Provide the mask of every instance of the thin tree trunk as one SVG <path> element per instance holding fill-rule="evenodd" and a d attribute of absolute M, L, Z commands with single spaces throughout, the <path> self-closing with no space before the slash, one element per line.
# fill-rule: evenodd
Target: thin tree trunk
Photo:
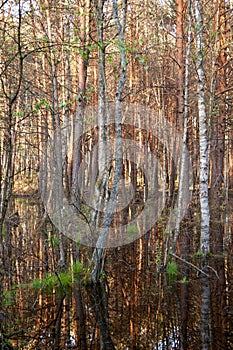
<path fill-rule="evenodd" d="M 177 63 L 178 67 L 177 72 L 178 70 L 177 77 L 177 123 L 178 129 L 180 132 L 183 128 L 183 124 L 184 104 L 184 36 L 183 23 L 184 9 L 183 0 L 176 0 L 176 37 L 177 59 Z"/>
<path fill-rule="evenodd" d="M 104 6 L 105 0 L 94 0 L 95 21 L 97 29 L 98 47 L 98 113 L 98 171 L 99 181 L 95 185 L 93 199 L 95 201 L 94 208 L 98 208 L 100 210 L 91 210 L 91 225 L 94 232 L 99 225 L 100 213 L 103 209 L 106 197 L 107 189 L 108 177 L 107 172 L 105 168 L 106 164 L 108 150 L 106 148 L 107 136 L 105 128 L 107 121 L 108 98 L 107 85 L 105 73 L 105 55 L 104 32 L 104 12 L 103 8 Z"/>
<path fill-rule="evenodd" d="M 72 132 L 71 138 L 73 147 L 72 152 L 72 168 L 70 172 L 71 174 L 71 198 L 72 202 L 76 207 L 80 208 L 80 194 L 77 189 L 79 188 L 78 184 L 79 180 L 79 175 L 78 173 L 81 162 L 82 144 L 82 140 L 81 138 L 83 130 L 82 125 L 83 125 L 84 117 L 85 100 L 84 99 L 86 88 L 87 71 L 88 57 L 87 50 L 86 45 L 87 47 L 88 26 L 89 6 L 90 6 L 89 1 L 83 1 L 79 6 L 79 13 L 83 15 L 77 15 L 77 27 L 79 27 L 79 36 L 80 42 L 79 44 L 82 50 L 78 57 L 78 81 L 77 94 L 78 96 L 76 110 L 73 117 Z"/>
<path fill-rule="evenodd" d="M 21 34 L 22 28 L 22 23 L 21 0 L 18 3 L 18 22 L 16 28 L 16 36 L 14 39 L 17 46 L 17 51 L 15 56 L 17 61 L 16 62 L 17 80 L 13 87 L 8 83 L 8 74 L 7 67 L 1 76 L 1 86 L 7 110 L 6 117 L 6 130 L 4 134 L 3 153 L 3 164 L 0 164 L 0 309 L 3 298 L 5 266 L 4 237 L 3 238 L 4 230 L 4 226 L 10 199 L 11 198 L 14 175 L 14 159 L 15 147 L 14 142 L 15 138 L 14 125 L 15 121 L 14 112 L 14 107 L 19 95 L 23 78 L 24 58 L 22 52 Z M 2 319 L 0 319 L 0 330 L 2 333 Z M 3 20 L 5 20 L 3 13 Z M 5 40 L 5 33 L 3 37 Z"/>
<path fill-rule="evenodd" d="M 208 186 L 209 178 L 209 157 L 208 150 L 209 148 L 207 122 L 207 117 L 205 103 L 205 82 L 204 63 L 202 34 L 203 32 L 203 20 L 202 5 L 201 0 L 195 0 L 196 29 L 196 48 L 197 52 L 196 63 L 198 78 L 198 104 L 199 126 L 199 146 L 200 158 L 199 191 L 201 210 L 201 236 L 200 247 L 201 251 L 204 255 L 208 254 L 209 250 L 210 233 L 209 229 L 210 223 L 209 196 Z"/>
<path fill-rule="evenodd" d="M 189 186 L 189 182 L 186 177 L 190 170 L 189 166 L 187 150 L 188 121 L 189 111 L 188 107 L 189 97 L 189 62 L 191 47 L 191 19 L 190 15 L 191 5 L 191 1 L 189 0 L 187 12 L 189 17 L 189 24 L 188 31 L 186 55 L 185 59 L 184 94 L 184 99 L 183 103 L 184 107 L 183 130 L 183 135 L 182 150 L 181 159 L 180 174 L 178 196 L 177 203 L 177 214 L 175 228 L 175 235 L 173 245 L 173 249 L 175 249 L 178 236 L 180 232 L 180 228 L 183 211 L 187 209 L 182 206 L 185 189 L 186 186 Z M 188 285 L 185 283 L 181 285 L 180 297 L 180 301 L 181 333 L 181 344 L 182 350 L 188 349 L 188 299 L 189 295 L 188 290 Z M 180 236 L 180 253 L 183 258 L 189 254 L 189 237 L 187 237 L 186 229 Z M 189 266 L 185 263 L 182 268 L 183 273 L 186 278 L 188 278 L 189 272 Z"/>
<path fill-rule="evenodd" d="M 62 167 L 62 148 L 61 121 L 59 116 L 58 97 L 58 90 L 57 71 L 57 67 L 55 61 L 55 57 L 54 53 L 52 49 L 52 29 L 50 9 L 50 5 L 48 0 L 45 1 L 46 11 L 45 10 L 46 16 L 48 34 L 49 44 L 50 44 L 48 61 L 49 60 L 51 75 L 51 92 L 52 100 L 51 107 L 52 121 L 53 133 L 54 131 L 53 140 L 54 160 L 54 164 L 55 169 L 53 181 L 55 182 L 55 190 L 57 194 L 57 200 L 55 204 L 59 222 L 58 228 L 59 244 L 59 252 L 60 256 L 59 260 L 59 264 L 61 268 L 65 268 L 65 256 L 63 240 L 63 232 L 62 211 L 63 203 L 62 199 L 63 195 Z"/>
<path fill-rule="evenodd" d="M 178 108 L 180 119 L 182 116 L 183 122 L 182 121 L 183 137 L 181 157 L 180 174 L 179 182 L 177 211 L 175 228 L 175 232 L 173 244 L 173 249 L 175 249 L 180 229 L 180 227 L 183 211 L 187 208 L 183 208 L 183 202 L 184 192 L 187 186 L 189 186 L 189 182 L 187 176 L 190 170 L 189 167 L 187 148 L 187 136 L 188 128 L 187 130 L 189 112 L 188 108 L 189 94 L 189 62 L 191 46 L 191 22 L 189 22 L 188 36 L 187 43 L 187 48 L 185 61 L 184 82 L 184 92 L 183 97 L 179 96 L 178 103 Z M 190 2 L 187 10 L 190 11 Z M 183 115 L 181 114 L 181 110 L 183 110 Z M 183 51 L 183 45 L 182 48 Z"/>
<path fill-rule="evenodd" d="M 106 206 L 106 212 L 104 217 L 103 224 L 100 231 L 93 257 L 94 266 L 92 272 L 92 280 L 95 284 L 99 280 L 104 264 L 104 260 L 107 243 L 108 236 L 113 217 L 118 191 L 119 184 L 121 175 L 122 157 L 122 137 L 121 120 L 122 122 L 121 104 L 122 94 L 126 78 L 126 54 L 123 48 L 125 44 L 124 40 L 124 36 L 126 23 L 127 1 L 124 0 L 123 19 L 121 24 L 118 13 L 117 5 L 115 1 L 113 1 L 113 14 L 118 31 L 120 46 L 121 71 L 115 98 L 115 121 L 116 139 L 115 162 L 115 166 L 113 182 L 111 193 L 109 200 Z"/>
<path fill-rule="evenodd" d="M 204 67 L 203 44 L 203 12 L 201 0 L 195 0 L 196 35 L 196 48 L 197 52 L 196 63 L 198 78 L 198 87 L 197 91 L 198 95 L 199 134 L 200 167 L 199 180 L 199 192 L 201 211 L 201 226 L 200 249 L 204 257 L 203 264 L 203 269 L 205 269 L 207 262 L 207 255 L 210 249 L 210 221 L 209 198 L 208 188 L 209 176 L 209 156 L 208 152 L 209 146 L 208 140 L 207 117 L 205 105 L 205 76 Z M 201 340 L 202 344 L 202 350 L 210 350 L 211 342 L 211 330 L 210 307 L 210 283 L 208 275 L 202 278 L 202 302 L 201 306 L 200 323 Z"/>

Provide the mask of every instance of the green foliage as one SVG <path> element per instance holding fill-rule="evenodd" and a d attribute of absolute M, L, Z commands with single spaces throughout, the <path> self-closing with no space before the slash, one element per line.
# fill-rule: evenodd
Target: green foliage
<path fill-rule="evenodd" d="M 172 261 L 168 263 L 166 267 L 166 273 L 168 276 L 169 280 L 174 281 L 176 278 L 178 274 L 178 269 L 177 265 L 175 261 Z"/>
<path fill-rule="evenodd" d="M 50 293 L 54 288 L 57 288 L 58 284 L 58 280 L 56 275 L 55 274 L 49 275 L 50 274 L 46 275 L 45 280 L 44 282 L 43 280 L 43 285 L 45 286 L 45 290 Z"/>
<path fill-rule="evenodd" d="M 59 104 L 59 108 L 66 108 L 71 105 L 72 105 L 72 102 L 70 100 L 66 101 L 64 101 L 62 100 Z"/>
<path fill-rule="evenodd" d="M 24 113 L 23 111 L 19 111 L 15 113 L 14 112 L 14 116 L 15 116 L 18 117 L 16 116 L 23 117 Z"/>
<path fill-rule="evenodd" d="M 91 280 L 91 271 L 92 267 L 90 265 L 89 267 L 85 267 L 84 269 L 84 273 L 83 280 L 84 284 L 86 285 L 90 284 Z"/>
<path fill-rule="evenodd" d="M 13 348 L 9 345 L 11 344 L 9 339 L 7 339 L 7 334 L 4 334 L 5 337 L 2 339 L 3 343 L 1 343 L 1 349 L 8 349 L 11 348 L 9 349 Z"/>
<path fill-rule="evenodd" d="M 44 290 L 48 293 L 51 293 L 53 289 L 64 290 L 69 290 L 72 286 L 73 282 L 75 282 L 81 279 L 82 277 L 83 267 L 81 262 L 80 261 L 76 261 L 71 269 L 64 271 L 51 274 L 46 274 L 44 278 L 41 280 L 42 279 L 37 279 L 33 280 L 30 284 L 30 288 L 37 292 L 40 290 Z"/>
<path fill-rule="evenodd" d="M 142 57 L 139 59 L 139 63 L 144 63 L 148 62 L 148 58 L 146 57 Z"/>
<path fill-rule="evenodd" d="M 195 254 L 194 252 L 194 257 L 197 258 L 203 258 L 203 254 L 199 249 Z"/>
<path fill-rule="evenodd" d="M 8 307 L 12 305 L 16 300 L 15 289 L 10 290 L 12 291 L 6 291 L 8 292 L 4 291 L 3 294 L 2 306 L 3 305 L 5 305 L 3 306 Z"/>
<path fill-rule="evenodd" d="M 133 236 L 138 234 L 139 232 L 138 227 L 135 225 L 128 225 L 127 228 L 127 232 L 128 236 Z"/>
<path fill-rule="evenodd" d="M 59 279 L 59 281 L 58 281 L 65 289 L 69 289 L 72 285 L 73 280 L 72 275 L 72 271 L 68 271 L 66 272 L 65 272 L 58 274 L 57 279 Z"/>
<path fill-rule="evenodd" d="M 74 275 L 74 276 L 78 276 L 78 278 L 81 274 L 83 269 L 82 263 L 81 262 L 77 260 L 77 262 L 76 260 L 73 266 L 73 270 L 72 268 Z"/>
<path fill-rule="evenodd" d="M 83 57 L 84 60 L 87 60 L 88 59 L 89 51 L 90 50 L 83 49 L 80 47 L 77 48 L 79 54 Z M 74 41 L 79 42 L 79 37 L 76 37 L 78 38 Z"/>
<path fill-rule="evenodd" d="M 224 250 L 222 254 L 224 258 L 226 258 L 228 254 L 227 255 L 227 251 Z"/>
<path fill-rule="evenodd" d="M 89 87 L 85 95 L 84 94 L 81 90 L 80 94 L 81 94 L 83 99 L 89 99 L 91 96 L 91 92 L 92 94 L 95 90 L 96 89 L 92 86 L 90 87 Z"/>
<path fill-rule="evenodd" d="M 106 277 L 106 275 L 105 271 L 102 271 L 100 275 L 100 278 L 99 279 L 101 283 Z"/>
<path fill-rule="evenodd" d="M 4 227 L 2 229 L 1 236 L 2 234 L 2 238 L 4 238 L 6 233 L 6 231 Z"/>
<path fill-rule="evenodd" d="M 226 209 L 226 205 L 221 205 L 220 208 L 221 211 L 225 211 Z"/>
<path fill-rule="evenodd" d="M 200 211 L 197 211 L 196 214 L 196 220 L 197 224 L 199 224 L 200 226 L 201 222 L 201 215 Z"/>
<path fill-rule="evenodd" d="M 187 278 L 188 277 L 184 276 L 181 281 L 182 284 L 186 284 L 187 282 Z"/>
<path fill-rule="evenodd" d="M 43 99 L 42 99 L 38 101 L 37 102 L 33 109 L 36 114 L 42 107 L 44 107 L 46 108 L 46 110 L 50 110 L 50 108 L 51 110 L 50 105 L 44 97 Z"/>
<path fill-rule="evenodd" d="M 51 236 L 50 240 L 51 242 L 51 244 L 54 249 L 58 248 L 59 244 L 59 237 L 55 236 Z"/>
<path fill-rule="evenodd" d="M 30 284 L 31 289 L 35 290 L 37 293 L 43 286 L 43 281 L 40 280 L 40 279 L 37 279 L 33 280 Z"/>

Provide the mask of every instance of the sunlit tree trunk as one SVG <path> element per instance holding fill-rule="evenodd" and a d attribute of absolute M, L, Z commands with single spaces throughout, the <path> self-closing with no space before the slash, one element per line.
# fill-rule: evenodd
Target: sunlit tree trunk
<path fill-rule="evenodd" d="M 184 9 L 183 0 L 176 0 L 176 39 L 177 57 L 176 55 L 177 63 L 177 125 L 179 129 L 179 131 L 182 131 L 183 127 L 184 102 L 184 34 L 183 23 Z"/>

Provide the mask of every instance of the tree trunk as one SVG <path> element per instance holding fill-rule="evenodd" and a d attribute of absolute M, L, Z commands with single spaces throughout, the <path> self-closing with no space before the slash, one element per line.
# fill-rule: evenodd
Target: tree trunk
<path fill-rule="evenodd" d="M 204 63 L 202 33 L 203 35 L 203 21 L 202 4 L 201 0 L 195 0 L 196 36 L 196 63 L 198 78 L 198 87 L 197 91 L 198 97 L 199 134 L 200 169 L 199 176 L 199 193 L 201 212 L 201 227 L 200 250 L 204 257 L 203 264 L 203 270 L 208 263 L 207 260 L 207 255 L 210 249 L 210 227 L 209 195 L 208 191 L 209 173 L 208 135 L 207 122 L 207 117 L 205 105 L 205 78 Z M 210 284 L 208 276 L 204 276 L 202 280 L 202 299 L 200 321 L 200 330 L 201 334 L 202 350 L 210 350 L 211 340 L 210 300 Z"/>
<path fill-rule="evenodd" d="M 219 278 L 214 275 L 211 281 L 212 311 L 213 337 L 213 341 L 216 350 L 220 350 L 222 345 L 226 343 L 226 333 L 224 330 L 227 328 L 225 323 L 227 306 L 226 297 L 226 286 L 224 266 L 223 245 L 223 237 L 224 233 L 223 220 L 223 214 L 220 209 L 223 205 L 224 197 L 223 193 L 224 167 L 225 133 L 225 119 L 227 115 L 227 106 L 225 103 L 226 96 L 224 92 L 227 87 L 227 80 L 226 69 L 227 55 L 225 46 L 226 34 L 225 1 L 220 0 L 216 2 L 216 12 L 214 23 L 214 32 L 219 34 L 215 36 L 213 59 L 214 57 L 213 67 L 214 85 L 215 89 L 213 92 L 213 108 L 211 114 L 212 118 L 211 122 L 212 126 L 211 159 L 210 157 L 211 167 L 210 205 L 211 223 L 210 222 L 211 231 L 211 247 L 213 254 L 213 258 L 211 266 L 215 269 Z"/>
<path fill-rule="evenodd" d="M 121 70 L 116 93 L 115 100 L 115 127 L 116 135 L 115 158 L 115 165 L 113 181 L 110 197 L 106 206 L 106 210 L 103 221 L 103 224 L 100 231 L 93 257 L 94 266 L 92 272 L 92 282 L 97 283 L 100 277 L 103 267 L 106 248 L 109 231 L 112 221 L 117 198 L 119 184 L 121 176 L 122 158 L 122 133 L 121 124 L 122 120 L 121 105 L 122 94 L 126 78 L 126 55 L 125 50 L 121 49 L 120 51 L 120 64 Z M 113 1 L 113 14 L 118 32 L 119 40 L 121 48 L 125 46 L 124 37 L 126 22 L 127 5 L 127 1 L 125 0 L 123 7 L 123 18 L 122 23 L 120 22 L 117 5 L 115 1 Z"/>
<path fill-rule="evenodd" d="M 11 196 L 14 178 L 14 160 L 15 148 L 14 141 L 16 140 L 15 127 L 14 107 L 19 95 L 21 88 L 23 76 L 24 60 L 22 52 L 22 41 L 21 37 L 22 25 L 22 18 L 21 3 L 19 0 L 18 7 L 18 11 L 17 15 L 18 21 L 16 24 L 15 36 L 13 39 L 16 44 L 16 51 L 13 58 L 6 57 L 8 48 L 5 44 L 6 37 L 5 36 L 7 32 L 3 35 L 3 42 L 1 42 L 3 55 L 1 58 L 1 62 L 5 58 L 6 62 L 12 59 L 12 65 L 13 66 L 6 64 L 6 68 L 1 73 L 1 87 L 2 91 L 1 96 L 1 105 L 4 105 L 5 109 L 2 113 L 6 115 L 4 130 L 3 142 L 2 146 L 3 156 L 0 153 L 0 234 L 0 309 L 3 297 L 4 285 L 5 264 L 4 255 L 5 255 L 4 248 L 4 225 Z M 3 32 L 5 32 L 5 26 L 4 9 L 2 19 L 3 21 Z M 14 73 L 16 76 L 12 76 L 12 69 L 15 69 Z M 9 77 L 13 78 L 14 84 L 10 81 Z M 1 324 L 2 320 L 0 318 L 0 330 L 2 329 Z M 2 98 L 4 102 L 2 104 Z M 17 7 L 15 9 L 17 12 Z"/>
<path fill-rule="evenodd" d="M 209 248 L 210 235 L 209 228 L 210 222 L 209 199 L 208 183 L 209 181 L 209 155 L 208 150 L 209 148 L 207 122 L 207 117 L 205 103 L 205 80 L 204 63 L 202 34 L 203 30 L 203 20 L 202 5 L 201 0 L 195 0 L 196 29 L 196 63 L 198 78 L 198 104 L 199 126 L 199 142 L 200 162 L 199 185 L 199 191 L 201 211 L 201 238 L 200 247 L 201 251 L 204 255 L 208 254 L 210 247 Z"/>
<path fill-rule="evenodd" d="M 58 221 L 59 251 L 60 256 L 59 261 L 59 266 L 63 269 L 65 266 L 65 256 L 63 240 L 63 229 L 62 212 L 63 202 L 62 197 L 63 197 L 62 164 L 62 143 L 61 126 L 61 122 L 59 112 L 58 91 L 57 68 L 56 60 L 55 55 L 52 49 L 52 44 L 53 40 L 52 33 L 52 26 L 51 22 L 50 5 L 48 1 L 49 0 L 45 0 L 47 29 L 48 31 L 49 47 L 49 51 L 48 60 L 50 65 L 51 79 L 51 100 L 52 98 L 51 107 L 52 123 L 53 131 L 54 135 L 53 136 L 54 164 L 53 164 L 55 168 L 53 181 L 55 182 L 55 190 L 57 194 L 57 200 L 55 204 L 55 209 L 58 214 Z"/>

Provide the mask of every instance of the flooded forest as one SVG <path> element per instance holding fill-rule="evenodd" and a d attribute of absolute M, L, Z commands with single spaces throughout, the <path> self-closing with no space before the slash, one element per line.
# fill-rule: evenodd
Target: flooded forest
<path fill-rule="evenodd" d="M 233 59 L 233 0 L 219 0 L 1 0 L 0 5 L 0 350 L 63 350 L 67 349 L 90 350 L 233 350 Z"/>

